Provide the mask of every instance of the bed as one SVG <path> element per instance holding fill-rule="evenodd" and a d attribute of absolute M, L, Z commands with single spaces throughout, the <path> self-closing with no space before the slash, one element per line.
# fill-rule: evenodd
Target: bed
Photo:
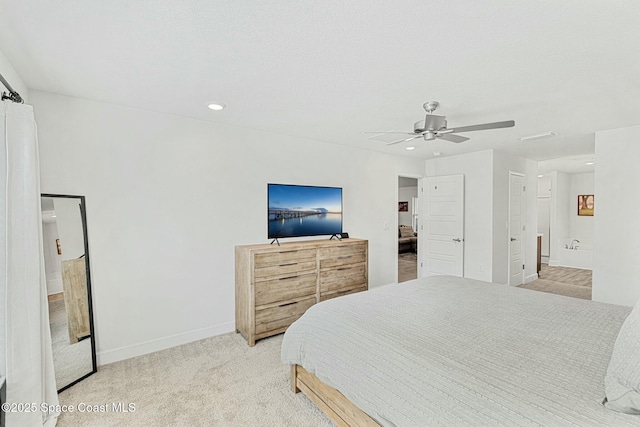
<path fill-rule="evenodd" d="M 292 388 L 296 392 L 301 390 L 338 425 L 422 426 L 427 425 L 468 426 L 487 425 L 525 426 L 639 426 L 639 416 L 615 412 L 603 406 L 604 379 L 617 335 L 632 308 L 576 299 L 456 277 L 438 276 L 390 285 L 314 305 L 286 331 L 281 356 L 283 363 L 292 365 Z"/>

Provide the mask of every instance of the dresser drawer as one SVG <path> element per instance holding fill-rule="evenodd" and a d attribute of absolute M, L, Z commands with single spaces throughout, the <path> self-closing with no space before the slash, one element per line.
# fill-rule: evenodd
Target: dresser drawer
<path fill-rule="evenodd" d="M 255 281 L 275 279 L 282 277 L 289 277 L 293 275 L 302 275 L 308 273 L 312 273 L 316 271 L 316 260 L 300 262 L 291 262 L 279 265 L 273 265 L 255 269 Z"/>
<path fill-rule="evenodd" d="M 320 268 L 323 269 L 352 264 L 363 263 L 366 261 L 366 255 L 363 251 L 362 253 L 348 254 L 322 259 L 320 259 Z"/>
<path fill-rule="evenodd" d="M 274 303 L 280 301 L 288 301 L 305 296 L 314 297 L 316 292 L 317 280 L 317 274 L 314 272 L 309 274 L 284 277 L 272 280 L 258 281 L 255 282 L 255 303 L 256 309 L 263 305 Z"/>
<path fill-rule="evenodd" d="M 359 264 L 346 267 L 340 267 L 328 270 L 321 271 L 320 276 L 320 290 L 321 294 L 327 292 L 348 288 L 359 285 L 366 285 L 366 273 L 365 264 Z"/>
<path fill-rule="evenodd" d="M 353 255 L 358 254 L 366 254 L 366 242 L 359 242 L 357 243 L 353 243 L 336 246 L 331 246 L 319 248 L 319 256 L 321 260 L 325 259 L 330 258 Z"/>
<path fill-rule="evenodd" d="M 367 286 L 359 286 L 354 288 L 343 290 L 337 292 L 321 294 L 320 301 L 323 301 L 341 296 L 355 293 L 360 292 L 367 290 Z"/>
<path fill-rule="evenodd" d="M 296 320 L 310 307 L 316 303 L 316 299 L 314 295 L 312 298 L 304 299 L 300 301 L 288 303 L 284 303 L 281 305 L 255 311 L 255 335 L 263 334 L 262 333 L 287 327 Z"/>
<path fill-rule="evenodd" d="M 291 250 L 276 252 L 268 252 L 255 254 L 254 268 L 259 268 L 271 266 L 278 266 L 286 264 L 294 263 L 307 262 L 311 261 L 315 262 L 316 258 L 316 249 L 300 249 L 296 250 Z"/>

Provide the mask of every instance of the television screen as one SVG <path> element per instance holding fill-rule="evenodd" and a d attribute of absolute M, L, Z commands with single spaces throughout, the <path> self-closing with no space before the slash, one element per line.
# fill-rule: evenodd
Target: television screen
<path fill-rule="evenodd" d="M 268 238 L 279 238 L 338 234 L 342 232 L 342 188 L 273 184 L 268 184 Z"/>

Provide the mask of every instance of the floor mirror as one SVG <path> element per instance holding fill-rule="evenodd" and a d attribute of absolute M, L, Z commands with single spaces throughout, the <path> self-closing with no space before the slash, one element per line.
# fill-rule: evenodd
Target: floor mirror
<path fill-rule="evenodd" d="M 91 288 L 90 261 L 87 234 L 86 208 L 84 196 L 79 196 L 52 194 L 41 194 L 43 247 L 49 309 L 49 315 L 55 374 L 58 393 L 81 381 L 97 371 Z"/>

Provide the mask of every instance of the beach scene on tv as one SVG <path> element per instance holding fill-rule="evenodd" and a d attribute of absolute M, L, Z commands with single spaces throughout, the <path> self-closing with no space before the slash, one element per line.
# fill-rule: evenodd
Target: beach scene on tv
<path fill-rule="evenodd" d="M 324 235 L 330 235 L 342 232 L 342 188 L 319 187 L 273 184 L 268 184 L 268 238 L 277 238 Z"/>

